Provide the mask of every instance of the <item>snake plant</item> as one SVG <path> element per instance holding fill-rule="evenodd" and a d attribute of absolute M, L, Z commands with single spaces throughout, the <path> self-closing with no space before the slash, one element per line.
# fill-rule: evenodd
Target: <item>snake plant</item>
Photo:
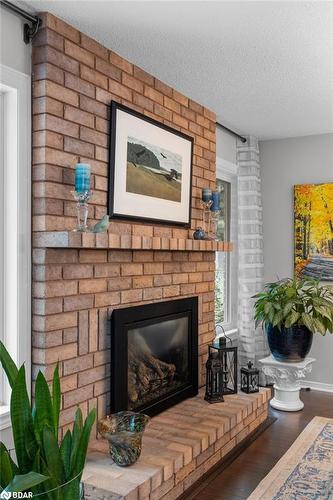
<path fill-rule="evenodd" d="M 37 376 L 35 390 L 35 404 L 32 406 L 28 395 L 24 364 L 18 369 L 2 342 L 0 342 L 0 361 L 5 372 L 11 388 L 10 413 L 15 450 L 16 462 L 11 458 L 10 453 L 4 444 L 0 441 L 0 492 L 31 491 L 34 496 L 49 500 L 76 500 L 80 498 L 80 481 L 85 462 L 90 434 L 96 415 L 95 409 L 90 412 L 84 423 L 81 410 L 77 409 L 72 431 L 67 430 L 62 440 L 58 442 L 61 393 L 58 366 L 54 370 L 51 392 L 45 378 L 40 370 Z"/>

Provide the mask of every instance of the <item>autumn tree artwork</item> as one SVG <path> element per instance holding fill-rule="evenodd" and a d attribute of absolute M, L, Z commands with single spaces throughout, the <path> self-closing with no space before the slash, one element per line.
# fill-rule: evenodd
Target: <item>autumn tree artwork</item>
<path fill-rule="evenodd" d="M 320 279 L 320 280 L 333 281 L 333 183 L 325 184 L 307 184 L 294 186 L 294 220 L 295 230 L 294 234 L 295 256 L 295 275 L 298 277 L 307 276 Z"/>

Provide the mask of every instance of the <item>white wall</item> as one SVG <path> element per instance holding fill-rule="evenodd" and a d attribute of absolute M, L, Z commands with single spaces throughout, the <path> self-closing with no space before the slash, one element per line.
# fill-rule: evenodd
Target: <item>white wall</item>
<path fill-rule="evenodd" d="M 333 182 L 333 133 L 323 135 L 260 142 L 260 151 L 262 170 L 263 213 L 264 229 L 264 277 L 266 282 L 293 275 L 293 185 L 298 184 Z M 314 336 L 314 341 L 311 353 L 317 360 L 308 379 L 317 383 L 330 384 L 333 391 L 333 372 L 332 368 L 333 350 L 333 335 L 328 334 L 324 337 L 318 334 Z"/>
<path fill-rule="evenodd" d="M 0 63 L 26 74 L 31 74 L 31 44 L 27 45 L 23 43 L 23 26 L 24 22 L 21 18 L 2 7 L 0 9 Z"/>
<path fill-rule="evenodd" d="M 216 148 L 217 148 L 216 152 L 217 158 L 225 160 L 235 164 L 237 163 L 236 158 L 236 137 L 221 128 L 217 127 L 216 130 Z"/>

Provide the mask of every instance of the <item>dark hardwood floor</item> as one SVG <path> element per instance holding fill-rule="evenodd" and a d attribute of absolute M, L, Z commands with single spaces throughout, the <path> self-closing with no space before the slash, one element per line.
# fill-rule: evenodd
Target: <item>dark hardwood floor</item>
<path fill-rule="evenodd" d="M 269 427 L 223 471 L 215 471 L 186 498 L 193 500 L 244 500 L 249 496 L 259 483 L 268 473 L 287 450 L 314 416 L 333 417 L 333 393 L 314 391 L 302 391 L 301 398 L 305 404 L 305 408 L 299 412 L 282 412 L 271 409 L 271 415 L 278 419 Z"/>

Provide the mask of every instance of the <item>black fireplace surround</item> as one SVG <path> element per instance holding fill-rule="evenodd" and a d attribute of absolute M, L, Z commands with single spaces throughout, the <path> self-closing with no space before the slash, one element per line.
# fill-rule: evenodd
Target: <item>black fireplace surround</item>
<path fill-rule="evenodd" d="M 198 297 L 192 297 L 114 310 L 111 319 L 111 409 L 112 413 L 124 410 L 140 411 L 152 416 L 172 406 L 189 397 L 195 396 L 198 392 Z"/>

